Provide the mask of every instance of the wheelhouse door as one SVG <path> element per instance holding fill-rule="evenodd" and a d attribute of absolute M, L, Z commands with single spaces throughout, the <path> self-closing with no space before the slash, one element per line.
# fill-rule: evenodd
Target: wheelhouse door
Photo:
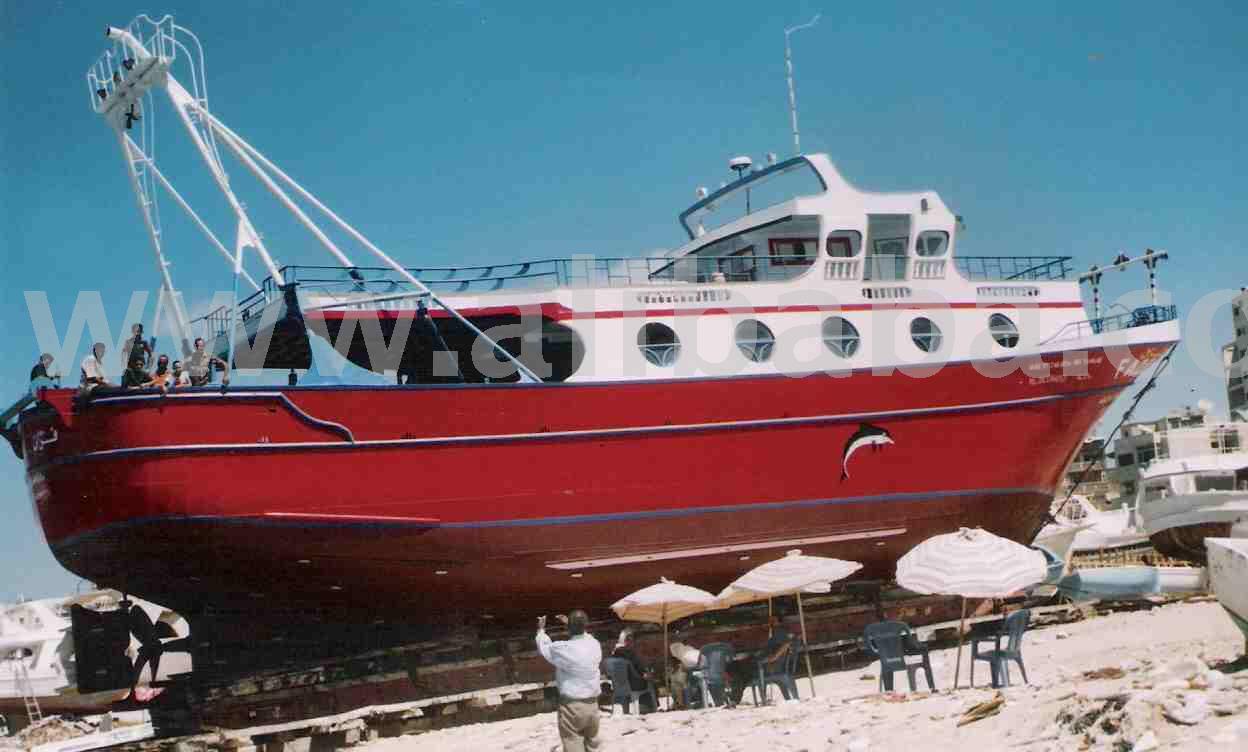
<path fill-rule="evenodd" d="M 910 241 L 911 223 L 910 214 L 882 214 L 868 216 L 868 233 L 865 266 L 863 276 L 863 280 L 901 280 L 906 278 L 906 267 L 907 253 Z"/>

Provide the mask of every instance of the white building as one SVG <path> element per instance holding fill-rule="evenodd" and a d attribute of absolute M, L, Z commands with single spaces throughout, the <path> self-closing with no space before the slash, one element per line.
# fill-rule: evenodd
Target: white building
<path fill-rule="evenodd" d="M 1248 422 L 1220 420 L 1209 414 L 1208 402 L 1196 407 L 1185 407 L 1171 411 L 1161 419 L 1126 424 L 1114 444 L 1116 472 L 1122 495 L 1129 498 L 1134 496 L 1141 468 L 1154 460 L 1175 459 L 1205 455 L 1230 453 L 1248 449 Z"/>
<path fill-rule="evenodd" d="M 1248 288 L 1241 288 L 1241 293 L 1232 300 L 1232 319 L 1234 338 L 1223 350 L 1228 402 L 1231 417 L 1248 421 Z"/>

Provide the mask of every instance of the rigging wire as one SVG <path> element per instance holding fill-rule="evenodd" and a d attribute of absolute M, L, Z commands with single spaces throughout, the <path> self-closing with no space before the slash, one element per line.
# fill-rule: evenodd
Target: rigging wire
<path fill-rule="evenodd" d="M 1119 431 L 1131 418 L 1145 395 L 1155 387 L 1158 379 L 1167 367 L 1178 344 L 1176 341 L 1154 367 L 1152 375 L 1134 397 L 1130 405 L 1107 437 L 1101 448 L 1099 455 L 1086 465 L 1057 509 L 1046 513 L 1038 528 L 1031 536 L 1031 540 L 1035 539 L 1045 525 L 1057 522 L 1057 518 L 1070 502 L 1079 486 L 1083 484 L 1091 472 L 1104 461 L 1107 451 Z"/>

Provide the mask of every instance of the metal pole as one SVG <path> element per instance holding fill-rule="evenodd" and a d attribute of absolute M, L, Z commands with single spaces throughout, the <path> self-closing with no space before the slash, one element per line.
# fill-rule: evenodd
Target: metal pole
<path fill-rule="evenodd" d="M 322 211 L 341 228 L 364 246 L 367 250 L 420 291 L 428 295 L 430 299 L 476 335 L 486 341 L 493 350 L 515 366 L 521 377 L 535 383 L 540 383 L 541 379 L 527 366 L 487 335 L 478 327 L 442 299 L 409 271 L 374 244 L 366 237 L 331 211 L 290 177 L 278 169 L 254 147 L 205 110 L 191 101 L 190 106 L 198 108 L 197 112 L 205 121 L 210 131 L 214 130 L 233 143 L 226 142 L 232 148 L 237 147 L 249 153 L 256 161 L 272 171 L 300 195 Z M 275 279 L 281 275 L 273 273 Z"/>
<path fill-rule="evenodd" d="M 227 372 L 224 378 L 227 382 L 234 367 L 234 356 L 236 345 L 236 335 L 238 323 L 238 289 L 243 267 L 243 258 L 245 247 L 244 238 L 245 228 L 241 221 L 239 225 L 234 264 L 233 288 L 229 322 L 228 351 L 226 361 Z M 211 363 L 209 363 L 209 375 L 211 375 Z"/>
<path fill-rule="evenodd" d="M 234 258 L 206 224 L 198 215 L 151 160 L 147 160 L 147 167 L 165 189 L 191 218 L 211 243 L 225 258 L 229 263 L 233 264 Z M 255 291 L 259 291 L 260 287 L 247 272 L 243 270 L 242 275 Z M 147 158 L 134 142 L 132 138 L 127 137 L 127 141 L 132 151 L 142 157 Z"/>
<path fill-rule="evenodd" d="M 671 710 L 675 699 L 672 695 L 671 690 L 669 674 L 669 658 L 668 635 L 668 623 L 666 615 L 667 604 L 664 604 L 663 613 L 663 656 L 664 678 L 665 688 L 669 695 L 668 709 Z M 640 715 L 640 707 L 638 711 Z"/>
<path fill-rule="evenodd" d="M 960 677 L 960 662 L 965 634 L 966 600 L 965 595 L 962 600 L 962 610 L 961 621 L 959 631 L 959 642 L 957 654 L 957 660 L 955 668 L 955 681 L 953 689 L 957 690 Z"/>
<path fill-rule="evenodd" d="M 813 672 L 809 656 L 808 641 L 801 595 L 799 590 L 796 595 L 799 611 L 799 617 L 801 625 L 803 640 L 803 649 L 805 661 L 808 673 L 808 678 L 810 683 L 812 698 L 816 696 L 816 692 L 813 677 Z"/>
<path fill-rule="evenodd" d="M 128 175 L 138 205 L 149 235 L 162 281 L 162 289 L 170 296 L 179 330 L 178 334 L 184 353 L 189 352 L 189 324 L 183 319 L 174 294 L 174 288 L 167 262 L 164 257 L 159 232 L 152 217 L 149 203 L 144 194 L 134 162 L 135 158 L 129 147 L 129 140 L 124 132 L 120 128 L 116 129 L 118 140 L 124 156 Z"/>
<path fill-rule="evenodd" d="M 795 155 L 800 155 L 801 153 L 794 79 L 792 62 L 790 37 L 795 31 L 815 26 L 822 14 L 816 14 L 810 22 L 785 29 L 785 57 L 792 129 L 794 141 Z"/>

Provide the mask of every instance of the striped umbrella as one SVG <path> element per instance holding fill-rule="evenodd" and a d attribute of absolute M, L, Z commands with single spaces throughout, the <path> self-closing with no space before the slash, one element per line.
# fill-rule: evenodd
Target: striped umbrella
<path fill-rule="evenodd" d="M 961 635 L 965 630 L 966 598 L 998 598 L 1008 596 L 1044 580 L 1047 575 L 1047 564 L 1044 555 L 1039 551 L 980 529 L 961 528 L 958 532 L 934 536 L 922 542 L 902 557 L 897 563 L 896 580 L 900 586 L 920 594 L 958 595 L 963 597 Z M 959 684 L 962 641 L 960 637 L 954 688 Z"/>
<path fill-rule="evenodd" d="M 795 595 L 797 600 L 803 643 L 809 645 L 807 635 L 802 604 L 802 593 L 828 592 L 830 582 L 846 578 L 862 568 L 862 564 L 828 557 L 804 555 L 799 549 L 792 549 L 783 557 L 763 564 L 751 570 L 732 583 L 719 594 L 718 599 L 721 608 L 753 600 L 770 599 L 778 596 Z M 815 690 L 808 651 L 805 659 L 813 697 Z"/>
<path fill-rule="evenodd" d="M 610 607 L 623 620 L 663 625 L 664 636 L 663 661 L 665 684 L 667 680 L 668 650 L 668 625 L 673 621 L 716 608 L 716 597 L 707 591 L 673 582 L 663 577 L 659 583 L 644 588 L 624 597 Z"/>

